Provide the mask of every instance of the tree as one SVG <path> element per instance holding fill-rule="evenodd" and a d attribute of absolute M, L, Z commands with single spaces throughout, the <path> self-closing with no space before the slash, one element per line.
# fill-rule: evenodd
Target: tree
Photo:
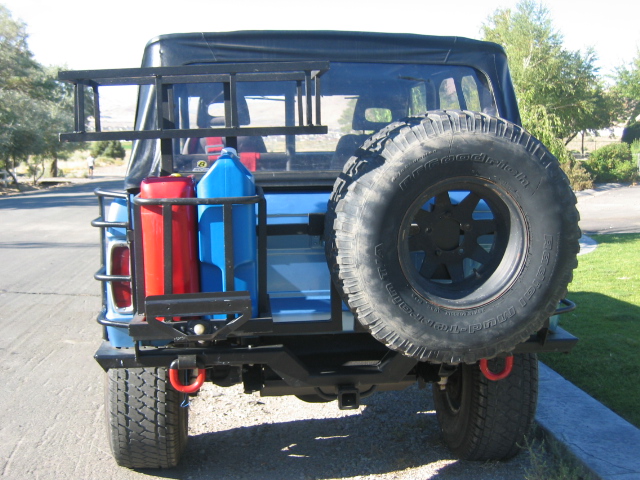
<path fill-rule="evenodd" d="M 34 124 L 38 123 L 38 118 L 41 113 L 37 108 L 37 104 L 28 95 L 14 91 L 0 91 L 0 103 L 4 111 L 0 115 L 0 164 L 13 179 L 15 183 L 19 183 L 15 174 L 15 168 L 20 161 L 26 161 L 29 155 L 38 151 L 40 138 Z"/>
<path fill-rule="evenodd" d="M 38 69 L 39 65 L 34 61 L 32 53 L 28 50 L 26 27 L 24 23 L 13 19 L 9 10 L 0 4 L 0 90 L 19 91 L 23 93 L 29 92 L 33 87 L 31 74 Z"/>
<path fill-rule="evenodd" d="M 631 143 L 635 140 L 640 138 L 640 123 L 638 122 L 640 115 L 640 50 L 638 50 L 636 56 L 630 64 L 621 66 L 616 69 L 614 90 L 620 95 L 624 104 L 624 111 L 627 127 L 623 136 L 623 142 Z"/>
<path fill-rule="evenodd" d="M 43 172 L 43 157 L 52 158 L 52 174 L 57 175 L 57 159 L 71 149 L 69 145 L 61 144 L 58 140 L 58 132 L 71 130 L 73 125 L 73 108 L 72 87 L 56 81 L 57 69 L 46 69 L 34 60 L 27 43 L 28 37 L 24 23 L 13 19 L 10 12 L 0 4 L 0 168 L 4 168 L 17 184 L 15 169 L 18 162 L 26 161 L 35 182 Z"/>
<path fill-rule="evenodd" d="M 26 158 L 29 154 L 30 142 L 38 140 L 33 138 L 33 133 L 30 129 L 26 117 L 33 112 L 31 99 L 29 94 L 34 88 L 33 77 L 39 68 L 27 46 L 27 36 L 25 26 L 22 22 L 13 20 L 10 13 L 4 6 L 0 5 L 0 164 L 12 177 L 17 184 L 17 179 L 14 173 L 16 160 Z"/>
<path fill-rule="evenodd" d="M 58 160 L 67 158 L 72 151 L 77 149 L 77 145 L 67 142 L 59 142 L 58 133 L 72 131 L 74 127 L 74 118 L 73 111 L 74 107 L 73 86 L 65 82 L 60 82 L 56 80 L 60 68 L 52 67 L 45 70 L 45 81 L 42 86 L 48 91 L 46 99 L 42 103 L 47 112 L 47 122 L 41 127 L 42 143 L 41 155 L 50 159 L 50 172 L 52 177 L 58 176 Z M 92 101 L 87 108 L 92 108 Z"/>
<path fill-rule="evenodd" d="M 611 126 L 616 108 L 615 96 L 606 94 L 603 82 L 597 75 L 595 54 L 592 49 L 583 54 L 577 51 L 569 51 L 563 47 L 563 37 L 554 28 L 547 9 L 531 0 L 524 0 L 516 6 L 516 10 L 498 9 L 483 26 L 484 39 L 501 44 L 505 49 L 509 59 L 511 73 L 520 105 L 524 126 L 539 138 L 550 137 L 563 140 L 565 144 L 577 134 L 585 130 L 595 130 Z M 561 148 L 555 154 L 560 157 L 565 157 Z M 545 118 L 541 125 L 540 118 Z"/>

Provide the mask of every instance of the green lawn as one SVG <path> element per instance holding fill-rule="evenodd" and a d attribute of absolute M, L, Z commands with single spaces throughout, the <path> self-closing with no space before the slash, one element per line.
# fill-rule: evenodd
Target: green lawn
<path fill-rule="evenodd" d="M 569 288 L 568 298 L 577 304 L 576 311 L 560 316 L 560 325 L 581 339 L 570 355 L 552 354 L 539 355 L 542 361 L 570 381 L 635 425 L 640 427 L 640 328 L 640 234 L 593 235 L 599 247 L 593 252 L 579 257 L 579 265 L 574 274 L 574 279 Z"/>

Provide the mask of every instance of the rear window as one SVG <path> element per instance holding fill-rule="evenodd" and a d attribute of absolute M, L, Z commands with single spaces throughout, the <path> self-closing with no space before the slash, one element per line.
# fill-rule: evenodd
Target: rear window
<path fill-rule="evenodd" d="M 238 137 L 238 149 L 243 160 L 253 171 L 321 171 L 342 169 L 345 162 L 368 137 L 391 122 L 436 109 L 465 109 L 497 115 L 494 98 L 486 77 L 472 68 L 460 66 L 351 63 L 332 62 L 330 70 L 322 77 L 322 124 L 328 126 L 328 135 L 271 136 Z M 276 126 L 291 126 L 295 124 L 298 110 L 295 82 L 238 82 L 239 117 L 241 126 L 259 127 Z M 224 97 L 221 84 L 186 84 L 177 89 L 176 116 L 179 128 L 205 128 L 224 125 Z M 174 140 L 174 170 L 186 173 L 206 170 L 226 144 L 226 138 L 201 137 Z"/>

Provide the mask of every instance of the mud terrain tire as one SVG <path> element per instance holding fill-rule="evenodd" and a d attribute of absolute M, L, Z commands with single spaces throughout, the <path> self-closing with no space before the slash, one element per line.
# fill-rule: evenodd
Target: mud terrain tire
<path fill-rule="evenodd" d="M 347 162 L 330 198 L 325 228 L 326 252 L 333 280 L 358 321 L 388 347 L 420 360 L 447 363 L 471 363 L 509 351 L 538 330 L 563 298 L 577 262 L 580 232 L 575 197 L 557 161 L 540 142 L 516 125 L 505 120 L 478 113 L 462 111 L 437 111 L 391 124 L 369 139 Z"/>
<path fill-rule="evenodd" d="M 112 451 L 118 465 L 130 468 L 170 468 L 176 466 L 187 443 L 188 427 L 188 409 L 180 406 L 184 396 L 169 386 L 166 368 L 123 369 L 110 369 L 106 375 L 105 390 L 105 402 L 108 432 Z"/>

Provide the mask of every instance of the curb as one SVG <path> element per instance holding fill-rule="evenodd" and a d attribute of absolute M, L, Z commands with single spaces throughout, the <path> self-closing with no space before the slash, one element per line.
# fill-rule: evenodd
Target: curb
<path fill-rule="evenodd" d="M 584 196 L 597 196 L 608 191 L 620 188 L 626 187 L 633 186 L 633 184 L 618 183 L 606 183 L 602 184 L 598 184 L 594 185 L 594 188 L 574 192 L 577 198 Z"/>
<path fill-rule="evenodd" d="M 561 443 L 569 454 L 595 478 L 599 480 L 640 480 L 640 430 L 572 384 L 544 364 L 539 363 L 540 386 L 536 421 L 547 437 Z"/>
<path fill-rule="evenodd" d="M 586 235 L 583 234 L 579 241 L 580 243 L 580 250 L 578 254 L 579 255 L 587 254 L 592 252 L 596 249 L 597 245 L 598 245 L 596 241 Z"/>

